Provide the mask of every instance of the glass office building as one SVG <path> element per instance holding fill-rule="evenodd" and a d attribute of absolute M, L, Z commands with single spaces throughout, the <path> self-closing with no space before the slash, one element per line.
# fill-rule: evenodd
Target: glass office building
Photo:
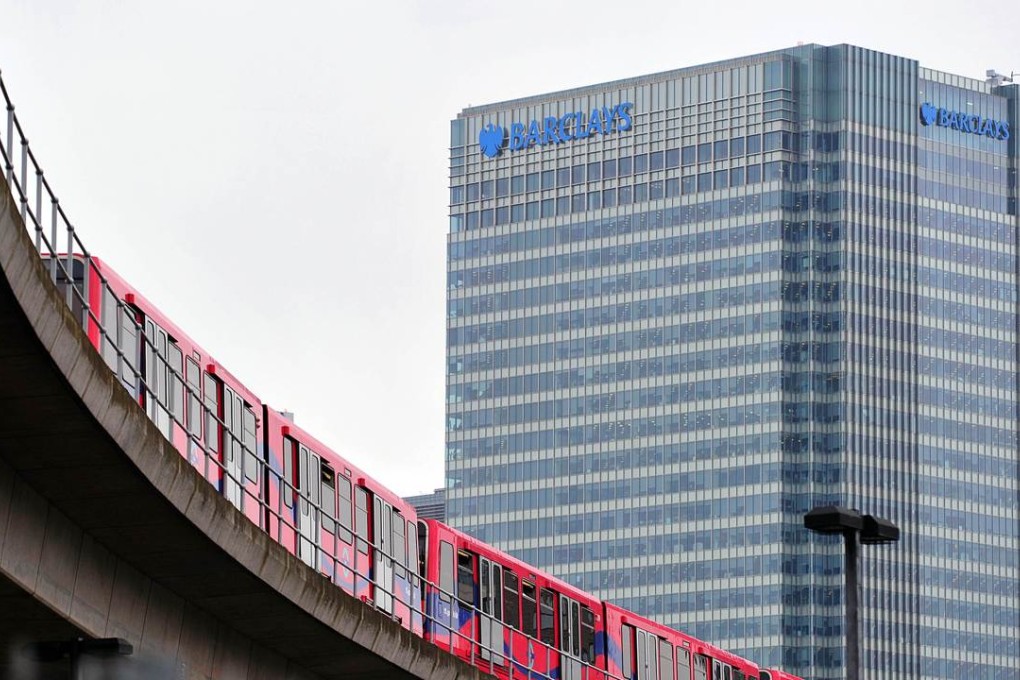
<path fill-rule="evenodd" d="M 802 515 L 818 505 L 839 504 L 891 520 L 903 530 L 899 544 L 862 547 L 862 667 L 870 678 L 1016 678 L 1020 662 L 1020 526 L 1017 441 L 1018 357 L 1017 86 L 998 78 L 982 81 L 923 68 L 917 61 L 849 46 L 805 46 L 463 110 L 451 124 L 448 289 L 447 512 L 450 523 L 603 597 L 756 661 L 810 678 L 844 677 L 842 541 L 807 533 Z"/>

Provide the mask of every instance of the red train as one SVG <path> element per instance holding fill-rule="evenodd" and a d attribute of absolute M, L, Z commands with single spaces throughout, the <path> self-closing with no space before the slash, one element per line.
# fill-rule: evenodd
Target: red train
<path fill-rule="evenodd" d="M 56 280 L 83 322 L 92 343 L 164 435 L 226 498 L 281 545 L 350 594 L 370 603 L 418 635 L 499 677 L 574 680 L 799 680 L 781 671 L 759 669 L 754 663 L 599 599 L 438 521 L 418 519 L 414 508 L 292 422 L 290 418 L 268 406 L 101 260 L 73 258 L 73 291 L 62 273 Z"/>

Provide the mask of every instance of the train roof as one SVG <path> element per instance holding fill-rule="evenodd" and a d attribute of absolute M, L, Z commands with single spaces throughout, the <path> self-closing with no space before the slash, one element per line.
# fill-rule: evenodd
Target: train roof
<path fill-rule="evenodd" d="M 239 392 L 246 401 L 254 406 L 261 406 L 262 400 L 222 364 L 207 350 L 199 344 L 154 304 L 121 276 L 105 261 L 97 257 L 92 257 L 91 260 L 98 270 L 120 297 L 139 308 L 175 339 L 180 344 L 186 344 L 195 349 L 200 355 L 199 363 L 203 370 L 208 370 L 212 367 L 211 373 L 228 383 L 232 388 Z"/>
<path fill-rule="evenodd" d="M 759 669 L 758 665 L 753 662 L 686 633 L 657 622 L 607 601 L 605 605 L 607 610 L 624 619 L 626 623 L 671 640 L 675 645 L 677 640 L 690 642 L 690 647 L 694 652 L 704 654 L 712 658 L 743 669 Z"/>
<path fill-rule="evenodd" d="M 309 448 L 332 466 L 335 472 L 342 473 L 371 491 L 392 505 L 401 509 L 405 517 L 416 520 L 417 516 L 416 508 L 401 497 L 391 491 L 383 484 L 369 475 L 361 468 L 313 436 L 306 430 L 285 417 L 270 406 L 266 406 L 269 413 L 268 419 L 272 421 L 278 421 L 281 428 L 286 428 L 284 433 L 294 438 Z"/>
<path fill-rule="evenodd" d="M 493 556 L 498 558 L 500 562 L 511 567 L 520 574 L 530 574 L 544 579 L 554 584 L 560 594 L 567 595 L 579 601 L 601 603 L 598 598 L 566 582 L 559 578 L 537 568 L 464 532 L 436 520 L 430 519 L 423 519 L 430 527 L 438 525 L 442 531 L 451 533 L 464 541 L 471 549 L 480 554 Z"/>

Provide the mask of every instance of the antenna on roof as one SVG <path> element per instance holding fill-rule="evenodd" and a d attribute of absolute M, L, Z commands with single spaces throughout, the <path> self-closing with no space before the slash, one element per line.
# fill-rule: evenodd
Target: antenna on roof
<path fill-rule="evenodd" d="M 999 73 L 993 69 L 988 69 L 986 72 L 986 82 L 994 87 L 1001 86 L 1006 83 L 1013 83 L 1014 73 L 1012 70 L 1009 76 Z"/>

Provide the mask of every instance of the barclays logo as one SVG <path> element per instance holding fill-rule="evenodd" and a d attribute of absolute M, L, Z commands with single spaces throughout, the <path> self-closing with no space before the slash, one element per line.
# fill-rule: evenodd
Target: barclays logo
<path fill-rule="evenodd" d="M 501 126 L 490 123 L 479 131 L 479 146 L 482 154 L 489 158 L 496 158 L 505 148 L 514 151 L 552 144 L 556 145 L 595 136 L 628 131 L 633 127 L 632 102 L 625 102 L 618 105 L 592 109 L 590 113 L 583 111 L 571 112 L 559 117 L 551 116 L 540 120 L 536 119 L 527 124 L 516 122 L 512 123 L 508 131 Z"/>
<path fill-rule="evenodd" d="M 505 143 L 505 130 L 501 127 L 491 123 L 480 131 L 479 136 L 479 142 L 482 153 L 487 157 L 493 158 L 499 155 Z"/>
<path fill-rule="evenodd" d="M 926 126 L 935 125 L 941 127 L 945 127 L 963 132 L 986 136 L 998 140 L 1008 140 L 1010 136 L 1009 126 L 1008 122 L 984 118 L 978 115 L 938 108 L 925 101 L 920 108 L 920 120 Z"/>

